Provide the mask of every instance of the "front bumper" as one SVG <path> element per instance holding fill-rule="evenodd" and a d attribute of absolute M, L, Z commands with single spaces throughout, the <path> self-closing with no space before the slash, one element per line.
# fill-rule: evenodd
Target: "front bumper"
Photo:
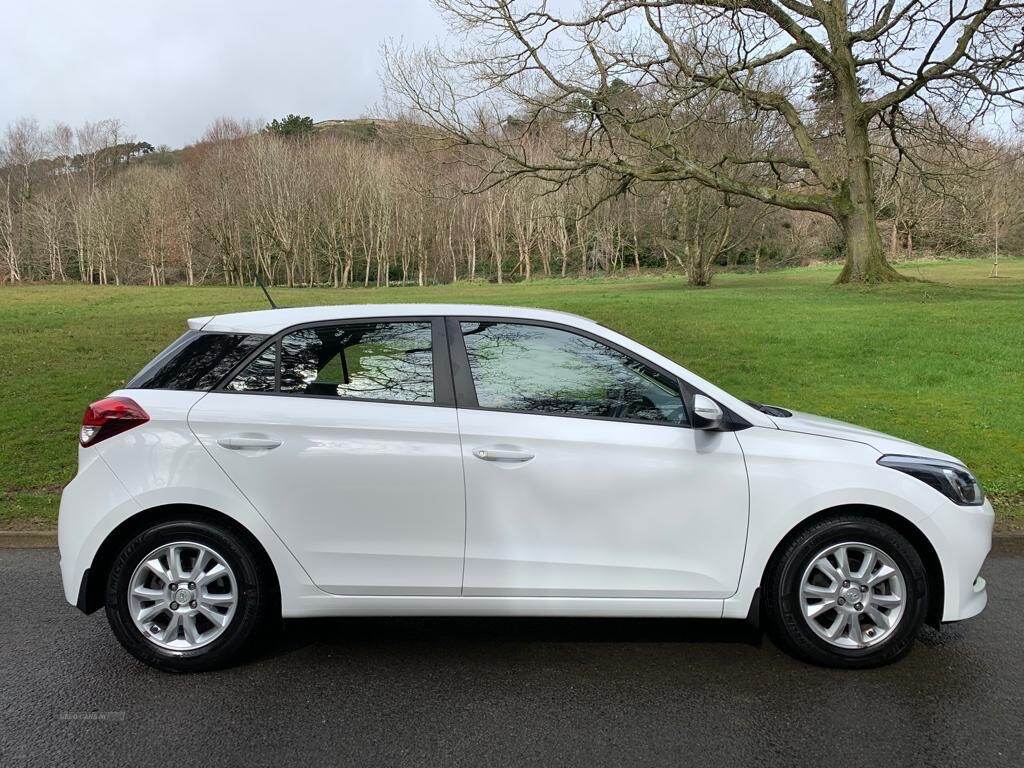
<path fill-rule="evenodd" d="M 959 618 L 951 621 L 957 621 L 973 617 L 979 614 L 987 604 L 987 582 L 980 574 L 975 580 L 972 585 L 973 594 L 964 603 L 968 608 L 960 612 Z"/>
<path fill-rule="evenodd" d="M 943 602 L 941 620 L 946 623 L 963 620 L 978 615 L 987 605 L 987 581 L 979 575 L 991 547 L 995 512 L 987 499 L 981 507 L 962 507 L 946 501 L 929 517 L 919 523 L 935 549 L 943 574 Z"/>

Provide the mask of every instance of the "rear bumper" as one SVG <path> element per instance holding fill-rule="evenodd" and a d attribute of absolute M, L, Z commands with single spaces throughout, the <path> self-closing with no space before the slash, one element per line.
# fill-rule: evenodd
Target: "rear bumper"
<path fill-rule="evenodd" d="M 85 577 L 105 536 L 106 530 L 101 521 L 110 514 L 126 517 L 139 509 L 137 505 L 101 457 L 95 454 L 83 467 L 62 493 L 58 522 L 58 542 L 63 591 L 68 603 L 84 609 L 86 604 L 84 595 Z"/>

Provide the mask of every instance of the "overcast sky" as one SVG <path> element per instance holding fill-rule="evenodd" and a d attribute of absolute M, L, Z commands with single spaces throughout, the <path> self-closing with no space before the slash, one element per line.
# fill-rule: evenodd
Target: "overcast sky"
<path fill-rule="evenodd" d="M 0 30 L 0 129 L 19 116 L 35 116 L 44 127 L 58 120 L 74 125 L 109 117 L 119 118 L 137 139 L 177 147 L 197 139 L 212 120 L 220 115 L 266 119 L 291 113 L 310 115 L 316 120 L 358 117 L 373 109 L 381 97 L 378 73 L 379 46 L 389 37 L 420 45 L 444 36 L 440 18 L 426 0 L 165 0 L 46 0 L 42 2 L 7 3 Z"/>

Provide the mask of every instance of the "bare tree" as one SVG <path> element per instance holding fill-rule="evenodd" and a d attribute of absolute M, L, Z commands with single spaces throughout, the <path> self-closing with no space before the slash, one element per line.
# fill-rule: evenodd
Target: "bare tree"
<path fill-rule="evenodd" d="M 842 228 L 847 260 L 838 281 L 875 282 L 902 279 L 886 262 L 877 223 L 871 128 L 888 126 L 897 131 L 901 121 L 942 104 L 949 111 L 981 119 L 993 110 L 1017 104 L 1022 83 L 1024 6 L 1011 0 L 832 0 L 601 0 L 570 16 L 557 16 L 543 0 L 435 0 L 437 7 L 470 39 L 464 47 L 449 52 L 385 49 L 387 84 L 397 97 L 459 143 L 485 147 L 496 155 L 493 172 L 504 176 L 530 174 L 560 182 L 583 173 L 605 173 L 615 190 L 640 181 L 664 182 L 693 181 L 719 191 L 794 210 L 811 211 L 830 217 Z M 678 134 L 706 112 L 730 115 L 730 122 L 758 132 L 760 149 L 735 158 L 724 154 L 712 162 L 697 156 Z M 513 109 L 529 127 L 554 118 L 568 125 L 565 141 L 553 160 L 536 161 L 519 135 L 496 129 Z M 807 90 L 813 66 L 821 67 L 832 90 L 838 135 L 829 137 L 841 151 L 831 154 L 813 122 L 814 107 Z M 752 166 L 760 171 L 752 179 L 739 172 Z"/>
<path fill-rule="evenodd" d="M 553 276 L 600 276 L 653 267 L 685 272 L 691 284 L 706 284 L 718 270 L 742 268 L 749 260 L 759 270 L 843 254 L 838 228 L 824 226 L 819 212 L 771 206 L 745 195 L 725 193 L 696 181 L 624 180 L 602 168 L 552 176 L 513 172 L 516 166 L 494 150 L 475 145 L 452 148 L 419 125 L 410 131 L 394 123 L 373 140 L 322 134 L 293 141 L 262 133 L 239 135 L 226 120 L 204 140 L 179 151 L 127 160 L 134 147 L 116 121 L 41 131 L 32 121 L 22 121 L 3 137 L 4 159 L 0 172 L 0 281 L 75 280 L 100 283 L 197 284 L 213 278 L 240 285 L 262 279 L 306 286 L 453 282 L 463 279 L 503 282 Z M 1021 204 L 1024 187 L 1024 151 L 1017 143 L 950 118 L 936 131 L 934 118 L 905 124 L 894 138 L 881 124 L 871 133 L 878 185 L 875 200 L 896 254 L 1019 253 L 1024 245 Z M 782 141 L 771 120 L 739 120 L 736 104 L 709 101 L 689 107 L 672 135 L 693 162 L 713 166 L 722 156 L 737 158 L 730 173 L 745 184 L 778 182 L 787 172 L 737 160 Z M 538 118 L 532 126 L 512 120 L 486 130 L 527 144 L 531 162 L 560 163 L 562 155 L 577 159 L 577 131 L 564 122 Z M 820 142 L 822 157 L 834 158 L 835 114 L 825 93 L 813 121 L 831 133 Z M 619 87 L 624 111 L 639 91 Z M 621 129 L 610 122 L 604 138 L 614 137 L 618 148 Z M 798 192 L 815 190 L 809 181 Z"/>
<path fill-rule="evenodd" d="M 1019 147 L 1011 146 L 999 149 L 992 171 L 976 186 L 983 230 L 979 233 L 985 244 L 991 246 L 993 262 L 989 277 L 999 277 L 1001 247 L 1012 223 L 1020 222 L 1024 208 L 1024 185 L 1021 180 L 1024 175 L 1024 157 Z"/>
<path fill-rule="evenodd" d="M 723 202 L 717 199 L 721 195 L 713 190 L 690 183 L 673 190 L 666 200 L 674 229 L 661 240 L 662 247 L 675 255 L 680 254 L 687 273 L 689 284 L 703 286 L 710 284 L 715 262 L 742 247 L 748 241 L 763 217 L 765 209 L 756 210 L 750 203 L 737 198 Z"/>
<path fill-rule="evenodd" d="M 199 143 L 216 143 L 228 141 L 235 141 L 257 133 L 260 129 L 260 122 L 255 120 L 238 120 L 229 116 L 222 116 L 215 119 L 208 127 L 201 138 Z"/>
<path fill-rule="evenodd" d="M 32 182 L 31 165 L 43 157 L 45 150 L 44 139 L 37 122 L 31 118 L 22 118 L 8 126 L 0 147 L 0 164 L 4 169 L 0 179 L 0 245 L 7 273 L 5 278 L 13 283 L 22 280 L 20 263 L 21 237 L 19 224 L 23 223 L 20 213 L 30 202 Z"/>

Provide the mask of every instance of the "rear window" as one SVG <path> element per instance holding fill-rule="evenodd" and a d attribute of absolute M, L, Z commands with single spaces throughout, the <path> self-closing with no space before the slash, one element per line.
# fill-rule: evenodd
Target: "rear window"
<path fill-rule="evenodd" d="M 268 337 L 261 335 L 207 333 L 189 330 L 175 341 L 146 366 L 127 384 L 125 388 L 136 389 L 208 390 Z"/>
<path fill-rule="evenodd" d="M 433 353 L 431 323 L 427 320 L 320 325 L 297 330 L 283 336 L 280 342 L 280 366 L 277 357 L 277 345 L 271 345 L 247 366 L 226 386 L 227 390 L 242 392 L 277 392 L 281 394 L 385 401 L 430 403 L 434 401 Z"/>

